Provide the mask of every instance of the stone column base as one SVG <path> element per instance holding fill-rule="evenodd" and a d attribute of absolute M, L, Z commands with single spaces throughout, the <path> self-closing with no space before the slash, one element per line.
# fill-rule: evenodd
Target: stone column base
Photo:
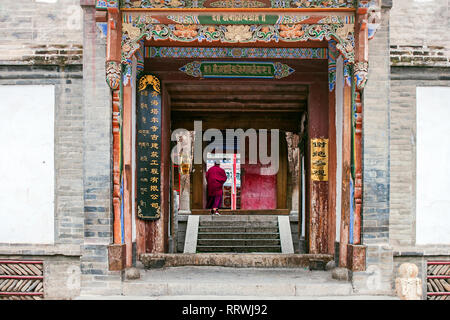
<path fill-rule="evenodd" d="M 108 260 L 109 270 L 112 271 L 120 271 L 125 269 L 126 265 L 126 248 L 125 244 L 112 244 L 108 246 Z"/>

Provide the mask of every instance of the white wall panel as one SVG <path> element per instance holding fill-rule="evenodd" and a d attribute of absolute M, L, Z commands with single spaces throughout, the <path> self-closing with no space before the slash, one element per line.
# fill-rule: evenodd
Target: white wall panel
<path fill-rule="evenodd" d="M 54 86 L 50 85 L 35 86 L 9 85 L 0 85 L 0 148 L 1 152 L 0 163 L 0 243 L 21 243 L 50 244 L 54 242 L 54 118 L 55 97 Z"/>
<path fill-rule="evenodd" d="M 450 121 L 450 87 L 417 87 L 417 149 L 416 208 L 416 244 L 450 244 Z"/>

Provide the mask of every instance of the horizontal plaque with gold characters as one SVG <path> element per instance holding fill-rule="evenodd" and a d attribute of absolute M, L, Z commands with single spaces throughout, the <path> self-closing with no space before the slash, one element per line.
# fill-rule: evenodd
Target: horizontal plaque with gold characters
<path fill-rule="evenodd" d="M 329 140 L 320 138 L 318 139 L 311 139 L 311 177 L 312 181 L 328 181 L 328 148 Z"/>
<path fill-rule="evenodd" d="M 179 70 L 190 76 L 205 78 L 252 78 L 275 79 L 279 79 L 287 77 L 296 71 L 288 65 L 278 62 L 228 61 L 195 61 L 187 64 L 180 68 Z"/>

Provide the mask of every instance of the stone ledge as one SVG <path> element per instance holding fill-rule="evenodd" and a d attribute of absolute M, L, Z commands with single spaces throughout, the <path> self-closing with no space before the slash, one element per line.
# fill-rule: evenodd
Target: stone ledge
<path fill-rule="evenodd" d="M 78 257 L 82 255 L 81 245 L 56 244 L 54 245 L 32 244 L 8 244 L 0 243 L 0 256 L 54 256 L 58 255 L 67 256 L 73 256 Z"/>
<path fill-rule="evenodd" d="M 443 245 L 439 246 L 431 245 L 429 246 L 425 245 L 419 246 L 407 247 L 393 247 L 393 253 L 394 257 L 414 257 L 414 256 L 418 257 L 429 256 L 450 256 L 450 245 Z"/>

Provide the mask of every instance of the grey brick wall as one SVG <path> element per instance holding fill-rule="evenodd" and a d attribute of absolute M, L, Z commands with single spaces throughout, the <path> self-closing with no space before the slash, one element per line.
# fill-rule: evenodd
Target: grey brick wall
<path fill-rule="evenodd" d="M 391 173 L 391 193 L 390 242 L 394 247 L 415 246 L 416 215 L 415 209 L 416 194 L 415 190 L 416 180 L 416 88 L 426 86 L 450 86 L 450 68 L 396 67 L 392 67 L 391 94 L 391 142 L 390 149 L 392 162 Z"/>
<path fill-rule="evenodd" d="M 389 245 L 389 225 L 390 203 L 389 195 L 390 179 L 389 131 L 390 121 L 390 68 L 389 45 L 390 11 L 389 1 L 384 1 L 381 18 L 381 25 L 376 34 L 374 39 L 369 42 L 369 79 L 363 94 L 364 111 L 363 118 L 363 197 L 362 238 L 363 244 L 367 245 L 366 258 L 367 271 L 363 272 L 354 272 L 352 276 L 352 282 L 355 292 L 362 294 L 392 294 L 392 284 L 393 260 L 392 249 Z"/>
<path fill-rule="evenodd" d="M 83 294 L 96 293 L 115 294 L 120 291 L 121 282 L 121 272 L 108 272 L 108 256 L 107 247 L 113 240 L 112 228 L 113 224 L 112 191 L 112 118 L 111 96 L 110 91 L 105 79 L 106 38 L 96 24 L 95 19 L 95 8 L 91 6 L 83 6 L 84 16 L 84 34 L 83 77 L 84 81 L 83 92 L 83 105 L 85 114 L 84 127 L 84 144 L 83 148 L 84 154 L 84 170 L 83 174 L 84 186 L 84 238 L 83 255 L 81 259 L 81 280 Z"/>
<path fill-rule="evenodd" d="M 84 286 L 87 292 L 98 290 L 114 293 L 120 285 L 121 273 L 108 272 L 107 245 L 112 242 L 111 175 L 111 106 L 110 93 L 105 80 L 105 37 L 96 25 L 94 7 L 85 7 L 84 22 L 79 0 L 60 0 L 53 4 L 36 2 L 31 0 L 0 2 L 0 85 L 28 85 L 55 84 L 55 246 L 28 245 L 21 255 L 17 246 L 7 244 L 0 247 L 1 258 L 43 259 L 45 267 L 45 278 L 44 287 L 47 298 L 72 298 L 80 293 L 80 284 Z M 83 54 L 83 47 L 87 48 L 86 55 Z"/>
<path fill-rule="evenodd" d="M 84 136 L 83 77 L 81 60 L 82 54 L 82 45 L 81 22 L 78 15 L 81 11 L 78 5 L 79 1 L 60 0 L 57 4 L 39 3 L 30 0 L 0 1 L 0 85 L 55 85 L 55 131 L 54 135 L 55 195 L 55 245 L 29 245 L 1 244 L 0 249 L 1 259 L 27 259 L 44 261 L 44 290 L 46 299 L 70 299 L 80 294 L 80 264 L 81 246 L 84 240 L 83 153 Z"/>
<path fill-rule="evenodd" d="M 391 88 L 390 152 L 391 156 L 391 190 L 390 243 L 395 247 L 415 246 L 416 217 L 415 213 L 416 155 L 415 143 L 416 139 L 416 87 L 421 86 L 449 86 L 450 62 L 450 36 L 448 31 L 450 22 L 450 0 L 433 0 L 425 2 L 418 1 L 396 0 L 391 11 L 391 71 L 392 75 Z"/>
<path fill-rule="evenodd" d="M 389 232 L 389 188 L 390 180 L 389 169 L 390 165 L 389 146 L 389 119 L 390 115 L 389 104 L 390 77 L 389 58 L 389 9 L 385 8 L 382 13 L 382 24 L 374 39 L 369 42 L 369 78 L 363 94 L 364 109 L 363 122 L 363 146 L 364 150 L 363 159 L 363 175 L 364 179 L 363 190 L 363 219 L 362 224 L 363 242 L 367 244 L 388 242 Z"/>
<path fill-rule="evenodd" d="M 391 31 L 390 33 L 391 45 L 396 46 L 407 46 L 405 47 L 415 46 L 418 48 L 424 48 L 426 53 L 428 49 L 441 51 L 443 57 L 450 58 L 450 35 L 449 31 L 450 21 L 449 17 L 450 0 L 431 0 L 427 1 L 409 0 L 394 0 L 391 12 Z"/>
<path fill-rule="evenodd" d="M 17 0 L 11 1 L 1 0 L 0 5 L 0 64 L 9 63 L 14 60 L 16 64 L 55 64 L 64 65 L 81 63 L 82 49 L 82 30 L 80 0 L 59 0 L 55 3 L 36 2 L 35 0 Z"/>
<path fill-rule="evenodd" d="M 8 65 L 2 64 L 0 68 L 0 85 L 55 85 L 55 143 L 54 147 L 55 175 L 55 242 L 54 249 L 37 245 L 29 246 L 26 250 L 22 250 L 17 246 L 1 244 L 0 249 L 0 256 L 5 259 L 38 259 L 44 261 L 44 285 L 45 297 L 49 299 L 69 299 L 78 295 L 80 290 L 80 246 L 83 242 L 84 232 L 83 201 L 83 145 L 84 111 L 82 105 L 82 65 L 72 65 L 63 67 L 52 65 Z"/>
<path fill-rule="evenodd" d="M 55 244 L 81 244 L 83 240 L 83 175 L 83 137 L 84 117 L 82 105 L 82 69 L 80 65 L 73 65 L 62 68 L 58 66 L 35 66 L 13 65 L 0 65 L 0 85 L 55 85 L 55 144 L 54 148 L 55 164 Z"/>
<path fill-rule="evenodd" d="M 429 86 L 450 86 L 450 36 L 448 32 L 450 20 L 449 8 L 450 0 L 433 0 L 425 2 L 419 1 L 395 0 L 391 15 L 391 29 L 390 38 L 391 70 L 390 141 L 391 169 L 389 239 L 390 244 L 394 249 L 394 263 L 393 286 L 400 264 L 407 262 L 416 264 L 419 268 L 419 276 L 423 282 L 423 298 L 426 299 L 426 261 L 430 259 L 448 259 L 448 248 L 441 252 L 426 252 L 431 250 L 416 245 L 416 91 L 416 87 Z M 446 246 L 433 246 L 432 251 L 438 250 Z"/>

